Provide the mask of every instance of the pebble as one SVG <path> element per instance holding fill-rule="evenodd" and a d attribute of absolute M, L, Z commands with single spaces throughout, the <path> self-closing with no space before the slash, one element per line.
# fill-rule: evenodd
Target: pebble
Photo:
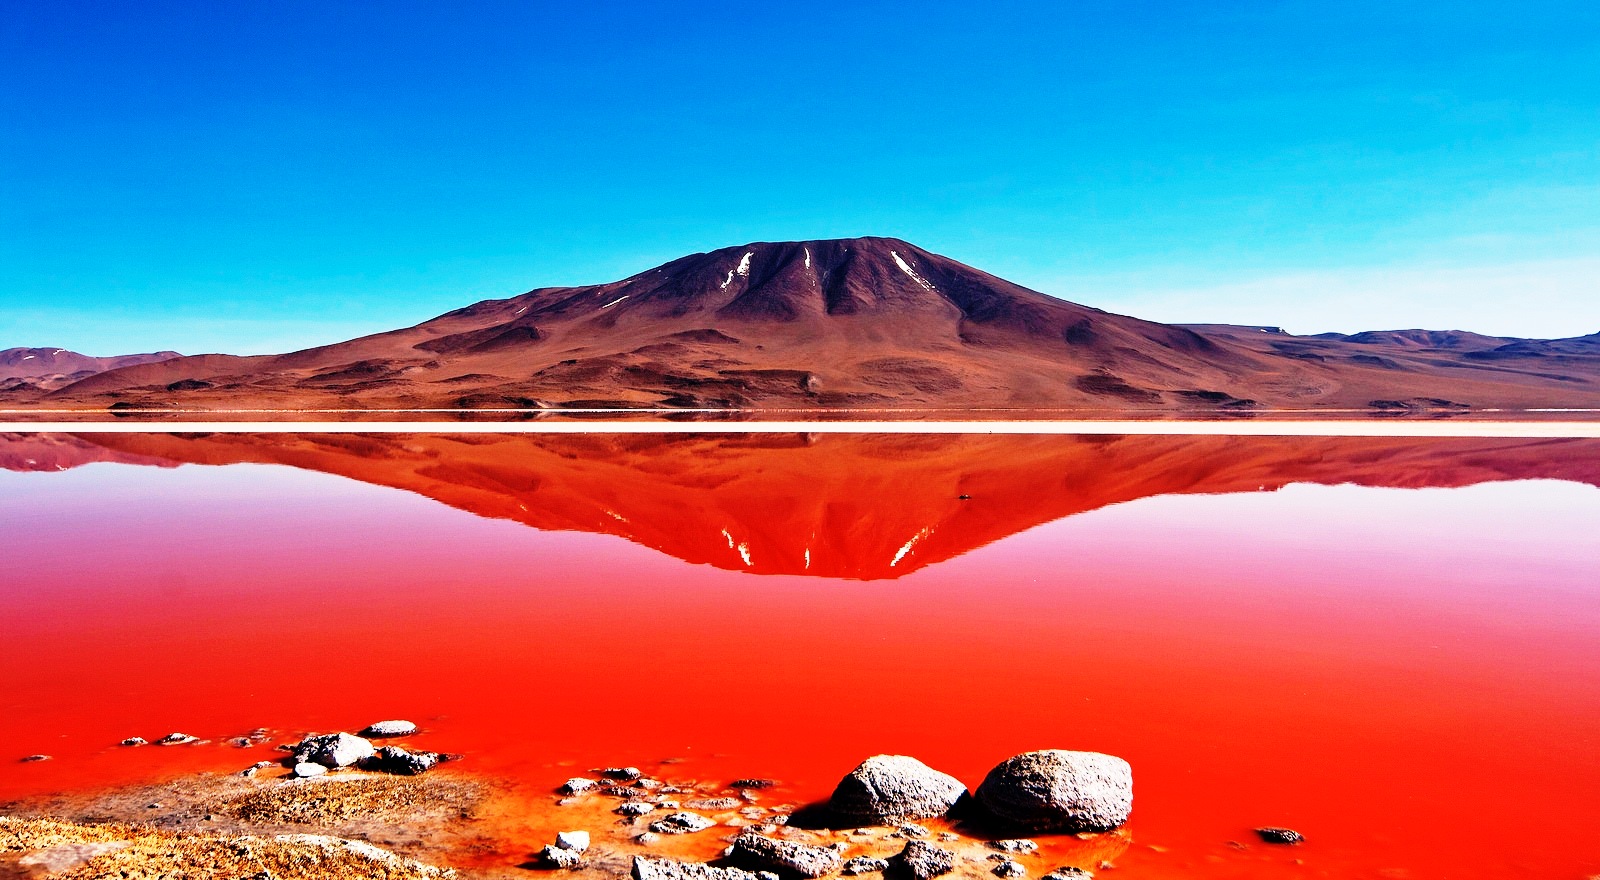
<path fill-rule="evenodd" d="M 1030 854 L 1039 850 L 1036 842 L 1030 839 L 1004 839 L 1000 840 L 989 841 L 984 845 L 1000 852 Z"/>

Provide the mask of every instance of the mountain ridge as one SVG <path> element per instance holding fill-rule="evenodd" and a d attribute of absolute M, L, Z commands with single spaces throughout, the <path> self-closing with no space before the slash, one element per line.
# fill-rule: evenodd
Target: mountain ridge
<path fill-rule="evenodd" d="M 1562 340 L 1527 340 L 1451 331 L 1393 331 L 1295 336 L 1265 327 L 1160 324 L 1052 297 L 891 237 L 755 243 L 688 255 L 606 284 L 539 288 L 502 299 L 483 300 L 409 327 L 279 355 L 202 355 L 114 368 L 38 394 L 0 392 L 21 404 L 156 407 L 540 408 L 887 409 L 1016 407 L 1142 410 L 1286 408 L 1444 409 L 1600 406 L 1600 335 Z"/>

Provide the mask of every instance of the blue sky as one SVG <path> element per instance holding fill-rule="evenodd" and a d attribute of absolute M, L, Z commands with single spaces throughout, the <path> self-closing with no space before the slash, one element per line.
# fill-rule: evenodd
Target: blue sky
<path fill-rule="evenodd" d="M 610 281 L 683 254 L 753 240 L 895 235 L 1057 296 L 1158 320 L 1273 323 L 1297 332 L 1419 326 L 1554 337 L 1600 331 L 1600 3 L 863 2 L 806 4 L 692 3 L 40 3 L 0 0 L 0 345 L 54 345 L 100 354 L 160 348 L 254 352 L 287 350 L 412 323 L 470 302 L 547 285 Z"/>

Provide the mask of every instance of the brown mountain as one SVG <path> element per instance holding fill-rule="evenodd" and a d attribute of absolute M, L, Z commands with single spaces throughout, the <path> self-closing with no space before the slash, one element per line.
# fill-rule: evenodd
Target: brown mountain
<path fill-rule="evenodd" d="M 690 256 L 608 285 L 540 289 L 508 299 L 485 301 L 406 329 L 278 356 L 203 355 L 110 370 L 47 393 L 9 395 L 12 402 L 201 408 L 502 408 L 506 407 L 975 408 L 1040 407 L 1131 410 L 1294 408 L 1600 407 L 1600 336 L 1542 342 L 1424 331 L 1296 337 L 1268 328 L 1171 326 L 1113 314 L 1041 294 L 893 238 L 749 244 Z"/>
<path fill-rule="evenodd" d="M 0 391 L 27 392 L 49 391 L 64 387 L 92 375 L 127 366 L 158 362 L 181 357 L 178 352 L 170 351 L 102 357 L 90 356 L 60 348 L 13 348 L 0 351 Z"/>
<path fill-rule="evenodd" d="M 154 465 L 261 463 L 281 464 L 409 491 L 465 511 L 540 528 L 615 535 L 693 563 L 753 573 L 868 579 L 894 579 L 1052 520 L 1150 496 L 1272 491 L 1291 483 L 1353 484 L 1384 487 L 1456 487 L 1501 480 L 1558 479 L 1600 486 L 1600 441 L 1584 439 L 1417 439 L 1316 437 L 784 434 L 737 435 L 343 434 L 98 434 L 0 436 L 0 469 L 49 470 L 100 460 Z"/>

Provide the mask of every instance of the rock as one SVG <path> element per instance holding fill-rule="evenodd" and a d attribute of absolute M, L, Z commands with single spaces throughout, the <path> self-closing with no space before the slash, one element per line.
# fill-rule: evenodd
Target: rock
<path fill-rule="evenodd" d="M 715 822 L 698 814 L 686 812 L 676 812 L 668 815 L 652 823 L 648 827 L 650 831 L 660 834 L 682 834 L 699 832 L 714 826 Z"/>
<path fill-rule="evenodd" d="M 586 831 L 567 831 L 556 834 L 555 847 L 580 853 L 587 851 L 591 842 L 590 834 Z"/>
<path fill-rule="evenodd" d="M 722 798 L 708 798 L 692 799 L 685 802 L 685 806 L 691 809 L 712 811 L 736 809 L 744 804 L 741 800 L 724 797 Z"/>
<path fill-rule="evenodd" d="M 1044 876 L 1043 880 L 1092 880 L 1094 874 L 1090 871 L 1074 866 L 1062 866 Z"/>
<path fill-rule="evenodd" d="M 654 790 L 662 788 L 665 784 L 660 780 L 648 777 L 642 777 L 633 782 L 634 787 L 646 790 Z"/>
<path fill-rule="evenodd" d="M 807 878 L 818 878 L 838 870 L 842 865 L 843 860 L 839 849 L 815 846 L 784 840 L 777 840 L 754 833 L 743 833 L 733 843 L 731 858 L 752 867 L 770 869 L 782 875 L 796 875 Z"/>
<path fill-rule="evenodd" d="M 740 778 L 729 783 L 729 788 L 738 789 L 764 789 L 774 787 L 778 784 L 775 780 L 766 778 Z"/>
<path fill-rule="evenodd" d="M 716 867 L 700 863 L 684 862 L 668 859 L 655 859 L 635 855 L 631 875 L 634 880 L 764 880 L 774 876 L 765 872 L 756 873 L 734 868 Z"/>
<path fill-rule="evenodd" d="M 375 755 L 377 751 L 368 740 L 342 732 L 333 734 L 307 737 L 294 747 L 294 754 L 298 762 L 320 764 L 328 768 L 349 766 Z"/>
<path fill-rule="evenodd" d="M 641 801 L 629 801 L 621 804 L 616 807 L 613 812 L 620 815 L 629 816 L 641 816 L 652 812 L 656 809 L 655 805 Z"/>
<path fill-rule="evenodd" d="M 123 740 L 118 744 L 125 747 L 133 747 L 147 745 L 148 741 L 141 737 L 134 736 Z"/>
<path fill-rule="evenodd" d="M 596 789 L 597 793 L 608 796 L 622 798 L 632 798 L 640 795 L 640 790 L 627 786 L 609 785 Z"/>
<path fill-rule="evenodd" d="M 839 783 L 830 800 L 830 808 L 840 817 L 865 824 L 890 824 L 910 819 L 936 818 L 945 814 L 966 794 L 965 786 L 953 777 L 934 770 L 914 758 L 904 756 L 878 755 L 865 760 Z"/>
<path fill-rule="evenodd" d="M 961 840 L 960 835 L 950 832 L 941 832 L 938 836 L 939 841 L 952 842 Z"/>
<path fill-rule="evenodd" d="M 1034 830 L 1078 832 L 1111 830 L 1126 822 L 1132 807 L 1132 787 L 1131 768 L 1125 760 L 1101 753 L 1058 750 L 1043 750 L 1013 756 L 992 769 L 976 793 L 977 803 L 992 816 L 1007 825 Z"/>
<path fill-rule="evenodd" d="M 996 876 L 1010 880 L 1025 877 L 1027 872 L 1023 866 L 1017 862 L 1008 858 L 1003 858 L 990 872 Z"/>
<path fill-rule="evenodd" d="M 576 868 L 582 861 L 581 852 L 553 845 L 547 845 L 538 852 L 538 860 L 545 865 L 559 869 L 569 869 Z"/>
<path fill-rule="evenodd" d="M 424 751 L 411 751 L 395 746 L 385 746 L 378 749 L 374 755 L 361 761 L 360 766 L 364 769 L 400 775 L 418 775 L 426 772 L 436 766 L 444 757 L 437 753 Z"/>
<path fill-rule="evenodd" d="M 41 754 L 36 754 L 32 755 L 26 756 L 19 760 L 20 763 L 34 763 L 52 760 L 52 756 Z"/>
<path fill-rule="evenodd" d="M 238 748 L 248 748 L 254 746 L 256 742 L 248 737 L 232 737 L 227 740 L 228 744 Z"/>
<path fill-rule="evenodd" d="M 1038 845 L 1035 841 L 1028 839 L 1004 839 L 1002 840 L 988 841 L 985 845 L 989 848 L 1004 853 L 1013 853 L 1030 854 L 1038 851 Z"/>
<path fill-rule="evenodd" d="M 930 831 L 924 826 L 913 823 L 903 823 L 896 828 L 898 832 L 908 838 L 917 839 L 930 837 Z"/>
<path fill-rule="evenodd" d="M 372 738 L 395 738 L 411 736 L 418 732 L 418 726 L 412 722 L 403 720 L 389 720 L 377 722 L 368 726 L 361 731 L 361 736 Z"/>
<path fill-rule="evenodd" d="M 130 841 L 114 841 L 90 843 L 62 843 L 42 849 L 24 856 L 17 862 L 17 866 L 29 870 L 22 876 L 35 876 L 62 873 L 84 865 L 97 857 L 119 851 L 132 845 Z"/>
<path fill-rule="evenodd" d="M 580 794 L 593 788 L 599 783 L 590 779 L 579 777 L 570 778 L 560 786 L 558 790 L 564 794 L 573 795 Z"/>
<path fill-rule="evenodd" d="M 293 770 L 294 775 L 299 778 L 309 778 L 323 775 L 328 772 L 328 768 L 322 764 L 307 762 L 301 762 L 296 764 Z"/>
<path fill-rule="evenodd" d="M 634 837 L 634 841 L 642 845 L 649 845 L 659 841 L 659 835 L 647 831 L 639 834 Z"/>
<path fill-rule="evenodd" d="M 625 781 L 631 781 L 636 780 L 641 777 L 642 773 L 638 767 L 613 767 L 611 768 L 605 768 L 599 771 L 601 775 L 607 778 Z"/>
<path fill-rule="evenodd" d="M 199 742 L 199 738 L 194 736 L 178 732 L 173 732 L 157 740 L 155 744 L 166 746 L 174 745 L 191 744 Z"/>
<path fill-rule="evenodd" d="M 954 854 L 924 841 L 913 840 L 908 842 L 902 851 L 889 860 L 891 868 L 916 880 L 927 880 L 948 873 L 954 869 L 955 863 Z"/>
<path fill-rule="evenodd" d="M 864 873 L 876 873 L 885 871 L 889 866 L 888 861 L 879 858 L 861 857 L 856 857 L 845 862 L 842 868 L 842 873 L 848 876 L 853 876 Z"/>
<path fill-rule="evenodd" d="M 1254 829 L 1258 837 L 1266 843 L 1278 845 L 1297 845 L 1304 841 L 1303 835 L 1292 829 L 1276 827 L 1263 827 Z"/>

